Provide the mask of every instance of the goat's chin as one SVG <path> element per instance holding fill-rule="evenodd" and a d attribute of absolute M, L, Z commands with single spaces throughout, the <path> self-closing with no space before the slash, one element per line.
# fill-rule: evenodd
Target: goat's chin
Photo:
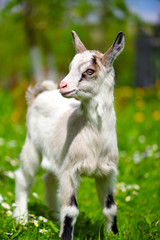
<path fill-rule="evenodd" d="M 77 97 L 76 90 L 72 90 L 67 92 L 61 92 L 60 90 L 60 92 L 63 97 L 70 98 L 76 98 Z"/>

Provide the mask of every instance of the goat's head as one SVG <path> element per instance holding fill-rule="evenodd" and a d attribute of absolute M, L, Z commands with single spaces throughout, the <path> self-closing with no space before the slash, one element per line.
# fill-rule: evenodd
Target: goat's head
<path fill-rule="evenodd" d="M 93 51 L 95 50 L 90 51 L 86 49 L 84 45 L 74 31 L 72 31 L 73 40 L 77 53 L 73 59 L 70 65 L 70 70 L 67 76 L 61 81 L 60 86 L 60 91 L 63 96 L 68 97 L 75 97 L 83 99 L 91 98 L 99 93 L 100 86 L 102 86 L 104 82 L 108 87 L 112 87 L 114 84 L 114 79 L 107 79 L 107 74 L 111 74 L 110 73 L 113 69 L 112 63 L 119 53 L 120 54 L 124 47 L 124 35 L 121 31 L 117 36 L 115 41 L 109 49 L 103 54 L 98 51 Z"/>

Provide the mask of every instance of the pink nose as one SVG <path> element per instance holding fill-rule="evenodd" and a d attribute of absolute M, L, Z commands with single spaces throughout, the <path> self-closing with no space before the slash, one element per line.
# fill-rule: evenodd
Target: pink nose
<path fill-rule="evenodd" d="M 60 84 L 60 88 L 63 89 L 61 88 L 66 88 L 67 87 L 67 83 L 62 81 Z"/>

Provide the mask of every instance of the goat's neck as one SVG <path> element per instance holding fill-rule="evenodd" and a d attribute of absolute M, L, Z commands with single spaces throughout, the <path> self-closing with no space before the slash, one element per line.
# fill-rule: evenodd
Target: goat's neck
<path fill-rule="evenodd" d="M 106 122 L 107 124 L 107 120 L 111 119 L 111 115 L 114 111 L 113 100 L 114 102 L 113 91 L 113 86 L 109 88 L 104 84 L 102 87 L 101 85 L 100 91 L 97 95 L 90 99 L 84 100 L 81 103 L 81 110 L 86 120 L 92 125 L 97 126 L 97 128 L 101 128 Z"/>

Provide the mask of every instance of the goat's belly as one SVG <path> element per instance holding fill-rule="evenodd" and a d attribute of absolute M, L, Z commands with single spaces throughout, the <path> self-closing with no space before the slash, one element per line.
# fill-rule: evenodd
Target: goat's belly
<path fill-rule="evenodd" d="M 97 162 L 96 160 L 94 161 L 95 160 L 90 161 L 84 160 L 83 162 L 79 163 L 77 163 L 77 171 L 80 175 L 84 176 L 99 177 L 106 176 L 113 173 L 116 174 L 117 174 L 117 170 L 116 163 L 112 162 L 102 161 Z"/>

